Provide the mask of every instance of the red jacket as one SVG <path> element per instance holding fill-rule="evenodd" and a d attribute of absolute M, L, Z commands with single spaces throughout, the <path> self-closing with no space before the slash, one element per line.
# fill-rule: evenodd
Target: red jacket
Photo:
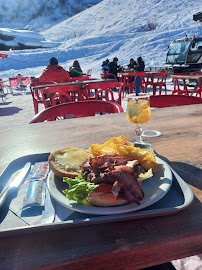
<path fill-rule="evenodd" d="M 67 82 L 71 80 L 68 72 L 62 67 L 58 65 L 53 65 L 51 66 L 47 66 L 46 70 L 45 70 L 41 76 L 40 75 L 39 81 L 43 82 L 44 81 L 54 81 L 59 83 L 62 82 Z"/>

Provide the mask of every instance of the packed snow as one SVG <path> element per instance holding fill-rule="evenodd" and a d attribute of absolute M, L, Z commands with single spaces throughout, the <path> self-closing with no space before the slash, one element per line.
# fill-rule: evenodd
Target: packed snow
<path fill-rule="evenodd" d="M 51 57 L 56 57 L 61 65 L 68 70 L 74 59 L 78 59 L 84 72 L 92 68 L 92 77 L 100 77 L 102 61 L 108 58 L 112 60 L 115 56 L 119 58 L 119 64 L 126 67 L 129 63 L 130 58 L 142 57 L 147 67 L 160 66 L 164 66 L 165 62 L 168 45 L 174 40 L 193 36 L 202 37 L 202 26 L 197 22 L 193 21 L 193 14 L 197 13 L 202 7 L 199 0 L 186 0 L 182 1 L 170 0 L 147 0 L 143 1 L 135 0 L 105 0 L 101 1 L 97 0 L 84 0 L 90 3 L 97 2 L 98 4 L 68 19 L 62 21 L 62 12 L 58 18 L 61 22 L 47 30 L 48 25 L 53 25 L 52 16 L 40 17 L 32 21 L 30 25 L 25 22 L 14 22 L 12 15 L 12 11 L 7 18 L 8 23 L 1 23 L 1 27 L 7 27 L 15 29 L 17 26 L 16 34 L 21 29 L 36 28 L 41 26 L 40 30 L 36 37 L 40 34 L 44 36 L 46 40 L 50 40 L 60 44 L 54 48 L 29 50 L 15 50 L 8 52 L 8 58 L 4 59 L 0 58 L 0 78 L 6 81 L 9 77 L 13 77 L 20 73 L 24 76 L 32 76 L 39 77 L 47 65 Z M 1 110 L 1 117 L 0 119 L 1 129 L 8 128 L 13 125 L 23 128 L 22 124 L 28 124 L 31 119 L 34 115 L 32 100 L 30 91 L 27 88 L 26 91 L 15 90 L 13 95 L 8 95 L 7 102 L 3 104 L 0 100 Z M 0 15 L 2 15 L 5 9 L 9 9 L 9 5 L 18 12 L 23 11 L 22 19 L 29 20 L 31 12 L 28 5 L 21 9 L 21 0 L 11 0 L 0 4 Z M 37 9 L 42 2 L 46 6 L 58 1 L 34 0 L 29 0 Z M 181 261 L 177 260 L 173 264 L 180 269 L 182 265 Z M 197 265 L 201 263 L 202 256 L 193 256 L 199 260 Z M 150 25 L 154 26 L 153 31 L 147 31 Z M 182 260 L 190 261 L 188 257 Z M 30 42 L 26 35 L 26 42 Z M 189 264 L 193 266 L 193 261 Z M 68 0 L 74 3 L 74 0 Z"/>

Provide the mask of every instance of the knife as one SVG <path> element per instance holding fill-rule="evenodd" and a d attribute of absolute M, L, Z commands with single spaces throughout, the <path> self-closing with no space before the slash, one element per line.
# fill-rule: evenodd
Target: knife
<path fill-rule="evenodd" d="M 55 217 L 55 209 L 54 204 L 50 196 L 50 193 L 47 187 L 46 188 L 46 197 L 45 201 L 44 210 L 42 211 L 41 224 L 53 223 L 52 222 L 54 221 Z"/>
<path fill-rule="evenodd" d="M 3 211 L 8 204 L 9 206 L 10 201 L 12 197 L 12 195 L 18 188 L 22 181 L 23 181 L 30 171 L 31 167 L 31 163 L 29 162 L 27 162 L 15 179 L 8 185 L 5 188 L 1 193 L 0 196 L 0 211 Z"/>

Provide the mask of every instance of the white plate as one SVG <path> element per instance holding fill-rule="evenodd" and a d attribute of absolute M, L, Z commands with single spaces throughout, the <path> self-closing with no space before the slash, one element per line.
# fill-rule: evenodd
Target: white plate
<path fill-rule="evenodd" d="M 51 171 L 48 177 L 47 182 L 48 188 L 52 197 L 60 204 L 67 208 L 80 212 L 89 214 L 102 215 L 118 214 L 125 213 L 135 211 L 145 208 L 153 204 L 162 198 L 169 190 L 172 184 L 172 174 L 168 166 L 164 161 L 157 157 L 156 159 L 158 164 L 160 164 L 160 168 L 158 172 L 156 172 L 152 178 L 148 180 L 143 181 L 141 186 L 143 190 L 145 195 L 142 201 L 140 201 L 140 205 L 133 203 L 127 204 L 122 206 L 110 207 L 96 207 L 89 203 L 86 205 L 79 205 L 73 200 L 69 200 L 62 191 L 67 188 L 67 183 L 63 182 L 61 178 L 59 178 Z"/>

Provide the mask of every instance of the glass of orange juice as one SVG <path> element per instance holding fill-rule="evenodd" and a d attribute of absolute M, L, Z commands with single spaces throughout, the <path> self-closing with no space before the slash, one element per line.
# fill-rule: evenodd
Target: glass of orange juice
<path fill-rule="evenodd" d="M 141 94 L 138 96 L 131 94 L 132 95 L 128 95 L 127 100 L 128 101 L 127 106 L 126 117 L 128 121 L 137 125 L 136 128 L 136 132 L 137 138 L 135 142 L 136 143 L 142 144 L 145 145 L 151 145 L 147 143 L 142 141 L 142 129 L 141 124 L 145 123 L 149 120 L 151 116 L 151 112 L 149 99 L 149 95 L 147 94 Z"/>

